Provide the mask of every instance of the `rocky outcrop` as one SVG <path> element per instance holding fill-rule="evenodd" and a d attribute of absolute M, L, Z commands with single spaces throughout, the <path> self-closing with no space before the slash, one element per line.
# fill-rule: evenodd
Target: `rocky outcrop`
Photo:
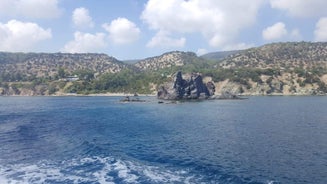
<path fill-rule="evenodd" d="M 171 82 L 167 83 L 159 88 L 157 95 L 159 99 L 173 100 L 192 99 L 207 99 L 213 96 L 215 92 L 215 85 L 210 80 L 208 83 L 204 84 L 202 77 L 200 74 L 196 73 L 189 74 L 184 76 L 186 78 L 183 78 L 181 70 L 175 74 L 174 80 Z"/>
<path fill-rule="evenodd" d="M 125 97 L 119 101 L 122 102 L 146 102 L 146 101 L 141 99 L 136 96 L 133 97 L 127 96 Z"/>
<path fill-rule="evenodd" d="M 228 91 L 223 91 L 225 92 L 222 92 L 220 96 L 215 97 L 214 99 L 223 99 L 221 100 L 226 99 L 241 99 L 239 100 L 243 99 L 247 99 L 243 97 L 240 97 L 237 95 Z"/>
<path fill-rule="evenodd" d="M 49 92 L 46 85 L 38 85 L 32 88 L 24 87 L 16 87 L 16 85 L 9 85 L 11 86 L 1 87 L 0 88 L 0 96 L 40 96 L 49 95 Z"/>

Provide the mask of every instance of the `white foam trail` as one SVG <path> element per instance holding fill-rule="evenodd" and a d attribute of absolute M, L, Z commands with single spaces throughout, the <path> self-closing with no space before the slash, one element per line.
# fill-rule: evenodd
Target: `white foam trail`
<path fill-rule="evenodd" d="M 267 184 L 274 184 L 279 182 L 275 181 L 271 180 L 272 181 L 267 181 Z"/>
<path fill-rule="evenodd" d="M 125 182 L 130 183 L 136 183 L 138 178 L 139 178 L 139 177 L 135 175 L 130 173 L 131 171 L 131 169 L 127 166 L 132 164 L 128 163 L 125 163 L 120 160 L 118 160 L 114 165 L 113 163 L 114 169 L 114 170 L 118 171 L 118 177 L 122 178 Z"/>
<path fill-rule="evenodd" d="M 63 176 L 59 169 L 53 168 L 44 168 L 43 166 L 33 165 L 26 165 L 28 166 L 20 165 L 15 165 L 17 166 L 13 166 L 13 168 L 9 168 L 6 170 L 0 169 L 0 175 L 4 178 L 1 178 L 1 183 L 13 183 L 17 184 L 36 183 L 45 183 L 47 179 L 48 180 L 63 178 Z"/>
<path fill-rule="evenodd" d="M 122 181 L 125 183 L 141 183 L 145 181 L 152 183 L 198 183 L 195 178 L 185 171 L 171 171 L 171 170 L 154 166 L 145 165 L 138 162 L 127 161 L 110 157 L 100 158 L 102 157 L 94 157 L 90 158 L 86 158 L 69 160 L 58 163 L 53 163 L 44 161 L 36 164 L 28 165 L 19 164 L 15 165 L 3 166 L 0 165 L 0 183 L 8 183 L 19 184 L 32 183 L 39 184 L 55 182 L 67 182 L 71 183 L 92 182 L 97 182 L 101 184 L 113 184 L 117 181 Z M 89 165 L 95 170 L 90 170 Z"/>

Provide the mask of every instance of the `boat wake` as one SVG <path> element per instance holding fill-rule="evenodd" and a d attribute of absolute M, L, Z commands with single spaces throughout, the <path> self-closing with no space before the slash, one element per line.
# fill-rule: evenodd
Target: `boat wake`
<path fill-rule="evenodd" d="M 21 164 L 4 166 L 0 166 L 0 183 L 18 183 L 16 184 L 25 183 L 101 183 L 99 184 L 108 183 L 184 183 L 196 183 L 201 182 L 201 179 L 191 175 L 187 171 L 181 170 L 178 171 L 166 169 L 155 166 L 145 165 L 140 163 L 107 157 L 103 158 L 99 157 L 92 157 L 88 158 L 77 159 L 56 163 L 52 163 L 47 161 L 43 161 L 36 164 Z"/>

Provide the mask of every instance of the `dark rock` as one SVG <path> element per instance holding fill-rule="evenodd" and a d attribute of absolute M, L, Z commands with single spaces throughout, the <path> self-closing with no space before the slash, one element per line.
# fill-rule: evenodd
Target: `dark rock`
<path fill-rule="evenodd" d="M 171 100 L 190 100 L 192 99 L 197 100 L 201 100 L 205 99 L 212 100 L 219 99 L 217 100 L 228 99 L 246 99 L 240 97 L 233 93 L 228 91 L 223 92 L 220 96 L 215 96 L 215 85 L 213 81 L 210 81 L 204 84 L 202 76 L 198 73 L 186 74 L 183 79 L 181 70 L 175 74 L 174 80 L 165 84 L 158 89 L 157 95 L 158 99 Z"/>
<path fill-rule="evenodd" d="M 156 96 L 160 99 L 172 100 L 193 99 L 206 99 L 214 95 L 215 89 L 214 83 L 213 82 L 209 82 L 206 84 L 203 83 L 203 79 L 201 75 L 197 73 L 193 73 L 189 75 L 184 79 L 181 71 L 180 71 L 176 73 L 176 74 L 173 82 L 165 84 L 165 85 L 160 87 Z"/>
<path fill-rule="evenodd" d="M 212 96 L 215 94 L 215 86 L 213 82 L 211 81 L 209 81 L 206 85 L 209 91 L 209 95 Z"/>
<path fill-rule="evenodd" d="M 127 96 L 126 97 L 120 100 L 120 102 L 146 102 L 146 101 L 141 99 L 137 97 L 133 97 Z"/>

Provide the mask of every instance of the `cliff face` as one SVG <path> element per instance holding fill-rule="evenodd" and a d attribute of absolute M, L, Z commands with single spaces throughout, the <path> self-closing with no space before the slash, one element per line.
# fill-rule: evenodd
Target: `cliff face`
<path fill-rule="evenodd" d="M 271 76 L 261 75 L 261 82 L 255 82 L 250 79 L 246 79 L 241 83 L 233 81 L 229 79 L 217 82 L 215 80 L 216 90 L 216 94 L 221 94 L 226 91 L 230 91 L 234 94 L 245 95 L 326 95 L 327 74 L 313 80 L 316 80 L 316 82 L 312 82 L 306 83 L 303 81 L 308 80 L 302 77 L 298 77 L 297 74 L 291 73 L 284 73 L 279 76 Z"/>
<path fill-rule="evenodd" d="M 157 95 L 159 99 L 173 100 L 190 99 L 206 99 L 214 95 L 215 93 L 215 87 L 213 83 L 214 82 L 209 81 L 209 82 L 205 84 L 201 75 L 199 74 L 195 74 L 195 73 L 187 75 L 183 78 L 182 73 L 181 71 L 180 71 L 176 73 L 173 81 L 167 83 L 159 88 L 158 93 Z"/>

